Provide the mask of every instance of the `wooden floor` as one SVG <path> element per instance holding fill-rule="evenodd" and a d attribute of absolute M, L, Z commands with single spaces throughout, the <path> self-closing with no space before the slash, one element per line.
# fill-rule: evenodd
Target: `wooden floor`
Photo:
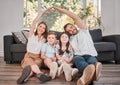
<path fill-rule="evenodd" d="M 22 70 L 22 69 L 19 64 L 6 64 L 3 60 L 3 58 L 0 58 L 0 85 L 19 85 L 16 82 L 16 81 L 20 75 Z M 102 74 L 99 80 L 100 81 L 96 81 L 92 82 L 95 84 L 93 85 L 120 85 L 120 64 L 103 64 Z M 64 78 L 64 76 L 59 77 L 61 78 L 57 78 L 48 82 L 41 84 L 39 80 L 34 77 L 30 78 L 28 82 L 22 85 L 76 85 L 77 78 L 75 79 L 71 82 L 66 82 Z"/>

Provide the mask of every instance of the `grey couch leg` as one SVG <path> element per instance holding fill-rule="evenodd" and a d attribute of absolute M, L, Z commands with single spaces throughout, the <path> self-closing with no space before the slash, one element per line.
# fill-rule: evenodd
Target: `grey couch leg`
<path fill-rule="evenodd" d="M 115 62 L 116 64 L 120 64 L 120 61 L 115 60 Z"/>

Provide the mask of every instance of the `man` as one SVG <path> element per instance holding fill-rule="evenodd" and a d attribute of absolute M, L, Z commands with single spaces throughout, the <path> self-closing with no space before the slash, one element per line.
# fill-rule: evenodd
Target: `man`
<path fill-rule="evenodd" d="M 64 30 L 70 34 L 71 36 L 70 42 L 74 50 L 74 52 L 75 56 L 73 60 L 73 64 L 78 68 L 80 74 L 81 72 L 82 76 L 78 79 L 77 84 L 78 85 L 86 85 L 90 84 L 93 79 L 93 77 L 97 81 L 100 76 L 101 71 L 102 67 L 102 64 L 101 63 L 97 61 L 96 56 L 97 58 L 97 53 L 95 48 L 90 34 L 89 31 L 85 25 L 80 18 L 80 17 L 73 13 L 67 10 L 63 9 L 53 6 L 53 8 L 60 12 L 61 12 L 67 15 L 73 19 L 78 28 L 78 31 L 77 28 L 75 26 L 69 23 L 68 23 L 64 26 Z"/>

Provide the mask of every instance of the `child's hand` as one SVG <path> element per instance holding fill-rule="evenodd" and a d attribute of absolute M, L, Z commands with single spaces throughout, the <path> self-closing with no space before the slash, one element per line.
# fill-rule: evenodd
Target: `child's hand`
<path fill-rule="evenodd" d="M 61 57 L 61 60 L 64 61 L 66 59 L 63 57 Z"/>
<path fill-rule="evenodd" d="M 57 40 L 56 39 L 55 44 L 59 44 L 59 40 Z"/>
<path fill-rule="evenodd" d="M 52 61 L 56 61 L 56 57 L 50 58 L 52 59 Z"/>

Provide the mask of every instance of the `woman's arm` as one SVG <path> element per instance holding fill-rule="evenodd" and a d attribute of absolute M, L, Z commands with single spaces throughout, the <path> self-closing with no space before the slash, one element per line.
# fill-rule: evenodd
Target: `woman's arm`
<path fill-rule="evenodd" d="M 53 8 L 60 12 L 61 12 L 67 15 L 73 19 L 78 27 L 78 28 L 85 29 L 86 29 L 86 26 L 81 19 L 81 18 L 72 12 L 69 11 L 58 7 L 53 6 Z"/>
<path fill-rule="evenodd" d="M 44 14 L 49 12 L 49 10 L 53 7 L 49 7 L 49 8 L 45 10 L 41 13 L 37 15 L 35 19 L 33 21 L 30 29 L 29 36 L 30 38 L 34 33 L 34 31 L 36 27 L 36 25 L 38 21 L 42 16 Z"/>

